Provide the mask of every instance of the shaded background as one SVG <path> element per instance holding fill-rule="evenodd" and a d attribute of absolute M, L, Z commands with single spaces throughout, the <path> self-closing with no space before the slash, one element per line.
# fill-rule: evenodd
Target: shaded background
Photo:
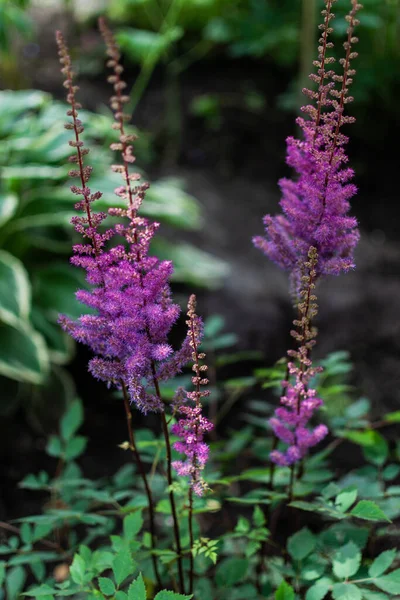
<path fill-rule="evenodd" d="M 292 312 L 286 276 L 251 246 L 251 236 L 262 233 L 262 215 L 279 211 L 278 178 L 290 174 L 285 164 L 285 137 L 297 132 L 294 120 L 302 101 L 299 91 L 305 83 L 315 52 L 320 3 L 313 0 L 121 0 L 73 2 L 0 1 L 0 78 L 3 91 L 0 97 L 1 174 L 0 179 L 0 367 L 2 391 L 0 433 L 2 472 L 5 481 L 0 498 L 0 511 L 11 516 L 29 510 L 29 497 L 14 487 L 25 473 L 47 467 L 42 453 L 47 433 L 54 430 L 60 410 L 77 391 L 86 406 L 86 432 L 91 439 L 86 460 L 94 477 L 110 471 L 122 460 L 118 448 L 124 426 L 123 412 L 115 409 L 115 398 L 86 375 L 87 352 L 74 348 L 57 327 L 57 313 L 81 314 L 72 294 L 83 281 L 67 264 L 73 236 L 69 222 L 73 203 L 66 178 L 67 132 L 63 132 L 63 90 L 54 41 L 54 29 L 64 30 L 79 79 L 81 103 L 91 112 L 84 116 L 94 169 L 92 187 L 105 190 L 104 206 L 114 203 L 112 177 L 107 174 L 113 158 L 107 147 L 114 137 L 107 105 L 110 89 L 105 80 L 104 47 L 95 25 L 98 14 L 106 14 L 121 46 L 128 89 L 132 88 L 132 123 L 141 135 L 136 146 L 139 165 L 152 183 L 146 211 L 163 223 L 155 252 L 176 262 L 175 296 L 183 303 L 190 292 L 196 291 L 203 316 L 219 314 L 225 318 L 225 331 L 237 334 L 226 341 L 239 350 L 260 350 L 263 364 L 272 365 L 288 348 Z M 347 132 L 351 137 L 348 150 L 359 190 L 352 209 L 359 220 L 362 237 L 356 256 L 357 271 L 324 281 L 319 287 L 319 357 L 335 350 L 348 349 L 355 366 L 353 384 L 372 400 L 376 413 L 399 407 L 400 356 L 398 196 L 399 134 L 400 1 L 396 0 L 365 0 L 360 19 L 357 70 L 350 109 L 357 121 Z M 348 0 L 340 0 L 335 6 L 335 55 L 341 56 Z M 248 360 L 233 367 L 235 374 L 250 375 L 255 364 Z M 231 414 L 222 424 L 240 427 Z M 226 368 L 217 374 L 222 380 L 233 374 Z M 178 327 L 176 342 L 184 331 Z"/>

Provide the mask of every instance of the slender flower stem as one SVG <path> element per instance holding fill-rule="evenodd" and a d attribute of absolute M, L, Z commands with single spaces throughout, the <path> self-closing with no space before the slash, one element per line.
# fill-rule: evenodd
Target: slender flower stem
<path fill-rule="evenodd" d="M 167 477 L 169 489 L 169 496 L 173 521 L 173 525 L 176 548 L 178 556 L 178 568 L 180 587 L 180 592 L 185 594 L 184 585 L 184 578 L 182 562 L 182 551 L 181 547 L 179 525 L 178 521 L 174 494 L 172 488 L 173 481 L 172 476 L 172 462 L 171 447 L 167 422 L 164 411 L 161 415 L 162 425 L 166 448 L 167 456 Z"/>
<path fill-rule="evenodd" d="M 154 504 L 152 492 L 149 485 L 145 469 L 136 445 L 132 423 L 132 415 L 127 390 L 125 384 L 121 381 L 126 418 L 129 438 L 130 448 L 132 452 L 138 469 L 144 485 L 148 502 L 150 529 L 152 551 L 156 549 L 155 517 L 154 512 Z M 152 559 L 154 571 L 158 586 L 162 588 L 162 583 L 158 568 L 156 556 L 152 553 Z"/>
<path fill-rule="evenodd" d="M 193 490 L 191 485 L 189 491 L 189 513 L 188 517 L 189 529 L 190 551 L 189 558 L 190 563 L 189 580 L 189 594 L 193 594 L 194 574 L 194 559 L 192 551 L 194 543 L 193 526 Z"/>

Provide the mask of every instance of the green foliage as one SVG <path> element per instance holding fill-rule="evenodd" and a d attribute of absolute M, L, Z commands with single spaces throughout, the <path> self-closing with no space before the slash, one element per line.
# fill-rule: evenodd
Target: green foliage
<path fill-rule="evenodd" d="M 74 213 L 74 199 L 68 188 L 67 161 L 70 151 L 68 144 L 69 134 L 63 128 L 66 106 L 53 102 L 48 94 L 33 90 L 17 92 L 0 92 L 0 117 L 1 161 L 4 166 L 0 176 L 0 376 L 20 382 L 20 392 L 4 394 L 0 410 L 7 411 L 17 407 L 17 399 L 29 398 L 30 385 L 40 386 L 43 404 L 36 403 L 36 419 L 40 419 L 46 397 L 51 395 L 56 417 L 74 394 L 73 385 L 66 371 L 60 371 L 60 367 L 70 361 L 74 348 L 72 341 L 57 325 L 59 312 L 75 318 L 81 315 L 81 308 L 75 297 L 76 290 L 87 285 L 82 274 L 67 264 L 75 236 L 69 222 Z M 148 193 L 144 214 L 177 228 L 197 229 L 202 223 L 199 205 L 193 197 L 184 192 L 181 181 L 171 178 L 154 182 Z M 111 117 L 82 112 L 86 139 L 91 149 L 91 163 L 94 168 L 93 189 L 102 189 L 103 196 L 98 205 L 100 210 L 106 210 L 116 203 L 114 189 L 120 181 L 110 170 L 114 154 L 106 148 L 113 138 Z M 161 239 L 155 251 L 164 256 L 174 254 L 176 280 L 197 284 L 216 286 L 226 271 L 226 265 L 188 244 L 171 243 Z M 142 161 L 150 155 L 146 138 L 142 136 L 136 146 Z M 54 385 L 63 389 L 54 394 Z M 189 267 L 197 264 L 195 272 Z M 77 446 L 71 453 L 80 451 Z"/>

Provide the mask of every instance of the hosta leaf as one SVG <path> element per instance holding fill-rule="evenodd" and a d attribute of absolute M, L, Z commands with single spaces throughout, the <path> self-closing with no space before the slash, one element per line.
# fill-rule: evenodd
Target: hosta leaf
<path fill-rule="evenodd" d="M 19 319 L 27 319 L 29 315 L 31 300 L 31 289 L 28 276 L 22 262 L 11 254 L 3 250 L 0 250 L 0 318 L 6 322 L 13 323 Z"/>
<path fill-rule="evenodd" d="M 16 211 L 18 206 L 18 197 L 14 194 L 8 193 L 10 194 L 0 194 L 0 227 L 6 223 L 12 218 Z"/>
<path fill-rule="evenodd" d="M 42 336 L 21 320 L 16 323 L 12 324 L 0 323 L 0 374 L 18 381 L 22 381 L 37 384 L 43 383 L 49 371 L 49 358 L 46 346 Z"/>

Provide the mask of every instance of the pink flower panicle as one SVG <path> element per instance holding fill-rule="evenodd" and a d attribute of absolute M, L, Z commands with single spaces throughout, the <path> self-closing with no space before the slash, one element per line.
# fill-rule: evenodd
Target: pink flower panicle
<path fill-rule="evenodd" d="M 180 438 L 174 445 L 175 449 L 186 456 L 186 461 L 174 461 L 173 466 L 179 476 L 189 476 L 192 490 L 197 496 L 202 496 L 206 490 L 207 486 L 201 475 L 209 456 L 209 448 L 204 441 L 204 434 L 213 429 L 213 424 L 202 415 L 202 398 L 208 396 L 210 392 L 201 388 L 209 383 L 206 377 L 207 366 L 199 363 L 205 359 L 205 354 L 199 351 L 199 347 L 203 333 L 203 327 L 201 319 L 196 315 L 196 299 L 193 294 L 188 301 L 188 318 L 186 322 L 188 326 L 187 340 L 190 347 L 193 364 L 192 369 L 195 373 L 192 379 L 194 391 L 188 392 L 179 387 L 174 401 L 175 411 L 183 416 L 172 426 L 171 431 Z"/>
<path fill-rule="evenodd" d="M 298 117 L 297 122 L 303 132 L 303 138 L 299 140 L 292 137 L 287 138 L 287 162 L 297 173 L 297 180 L 282 179 L 279 183 L 282 193 L 281 206 L 284 214 L 274 216 L 266 215 L 264 219 L 266 237 L 255 237 L 253 241 L 268 257 L 292 275 L 294 286 L 298 289 L 301 266 L 306 261 L 309 248 L 314 246 L 318 253 L 318 276 L 345 272 L 354 267 L 353 252 L 359 238 L 356 219 L 347 215 L 350 208 L 349 201 L 356 193 L 356 186 L 350 182 L 355 174 L 352 169 L 347 167 L 348 159 L 345 148 L 348 138 L 340 132 L 343 125 L 354 122 L 354 117 L 344 115 L 345 106 L 354 99 L 348 94 L 355 72 L 350 63 L 358 56 L 352 49 L 357 40 L 353 31 L 359 23 L 356 15 L 361 7 L 356 0 L 352 0 L 352 8 L 346 18 L 348 22 L 347 39 L 344 44 L 345 56 L 340 61 L 343 73 L 337 74 L 329 67 L 335 60 L 327 53 L 334 45 L 328 40 L 332 29 L 330 23 L 334 16 L 331 11 L 334 0 L 325 0 L 318 58 L 314 63 L 318 73 L 310 75 L 311 80 L 317 83 L 317 91 L 306 89 L 302 90 L 314 102 L 301 108 L 308 118 Z"/>
<path fill-rule="evenodd" d="M 289 466 L 301 460 L 306 454 L 309 448 L 314 446 L 322 440 L 328 433 L 327 427 L 321 424 L 312 429 L 306 427 L 316 411 L 324 402 L 316 396 L 316 390 L 309 387 L 310 380 L 323 368 L 313 366 L 310 356 L 312 347 L 315 345 L 316 331 L 311 325 L 311 320 L 317 313 L 316 297 L 314 293 L 318 258 L 316 248 L 310 247 L 308 254 L 308 260 L 303 267 L 308 271 L 301 278 L 302 285 L 300 293 L 299 312 L 299 318 L 294 321 L 295 328 L 291 333 L 298 344 L 298 350 L 291 350 L 287 353 L 291 359 L 288 364 L 288 377 L 283 383 L 284 393 L 280 400 L 281 406 L 275 410 L 275 416 L 269 421 L 276 437 L 287 445 L 286 451 L 273 450 L 270 455 L 271 461 L 281 466 Z"/>
<path fill-rule="evenodd" d="M 163 405 L 157 390 L 157 373 L 170 377 L 176 374 L 190 358 L 190 349 L 185 342 L 181 350 L 174 352 L 167 339 L 171 328 L 180 314 L 179 306 L 172 302 L 169 283 L 173 270 L 173 264 L 149 255 L 149 245 L 159 225 L 137 215 L 137 211 L 145 197 L 148 183 L 133 184 L 140 180 L 138 173 L 130 174 L 128 167 L 135 160 L 131 143 L 134 138 L 125 133 L 124 126 L 127 116 L 122 113 L 122 106 L 128 99 L 120 93 L 126 84 L 121 79 L 122 68 L 119 64 L 119 55 L 111 34 L 102 20 L 101 27 L 108 46 L 109 64 L 114 70 L 112 81 L 115 93 L 111 101 L 115 114 L 114 128 L 120 131 L 119 142 L 112 147 L 121 152 L 123 165 L 113 165 L 113 170 L 121 173 L 125 185 L 116 190 L 117 195 L 127 200 L 127 209 L 115 208 L 109 210 L 109 214 L 124 220 L 101 235 L 96 228 L 107 218 L 104 213 L 94 214 L 90 204 L 101 195 L 92 195 L 86 185 L 91 169 L 83 166 L 82 155 L 83 144 L 78 137 L 84 129 L 76 117 L 75 85 L 73 86 L 69 55 L 61 35 L 57 34 L 63 71 L 67 74 L 68 100 L 72 107 L 71 113 L 74 120 L 70 128 L 75 129 L 77 156 L 78 167 L 76 174 L 81 176 L 82 187 L 73 191 L 83 196 L 83 200 L 75 208 L 86 210 L 86 218 L 73 217 L 76 230 L 90 240 L 91 244 L 74 247 L 73 264 L 85 268 L 90 289 L 77 291 L 78 300 L 93 310 L 95 314 L 85 314 L 75 321 L 65 316 L 60 317 L 61 326 L 76 340 L 89 346 L 96 356 L 89 361 L 89 370 L 96 378 L 120 387 L 122 383 L 127 387 L 131 399 L 142 412 L 163 411 Z M 106 250 L 105 244 L 113 236 L 114 246 Z M 118 236 L 122 243 L 116 244 Z"/>

